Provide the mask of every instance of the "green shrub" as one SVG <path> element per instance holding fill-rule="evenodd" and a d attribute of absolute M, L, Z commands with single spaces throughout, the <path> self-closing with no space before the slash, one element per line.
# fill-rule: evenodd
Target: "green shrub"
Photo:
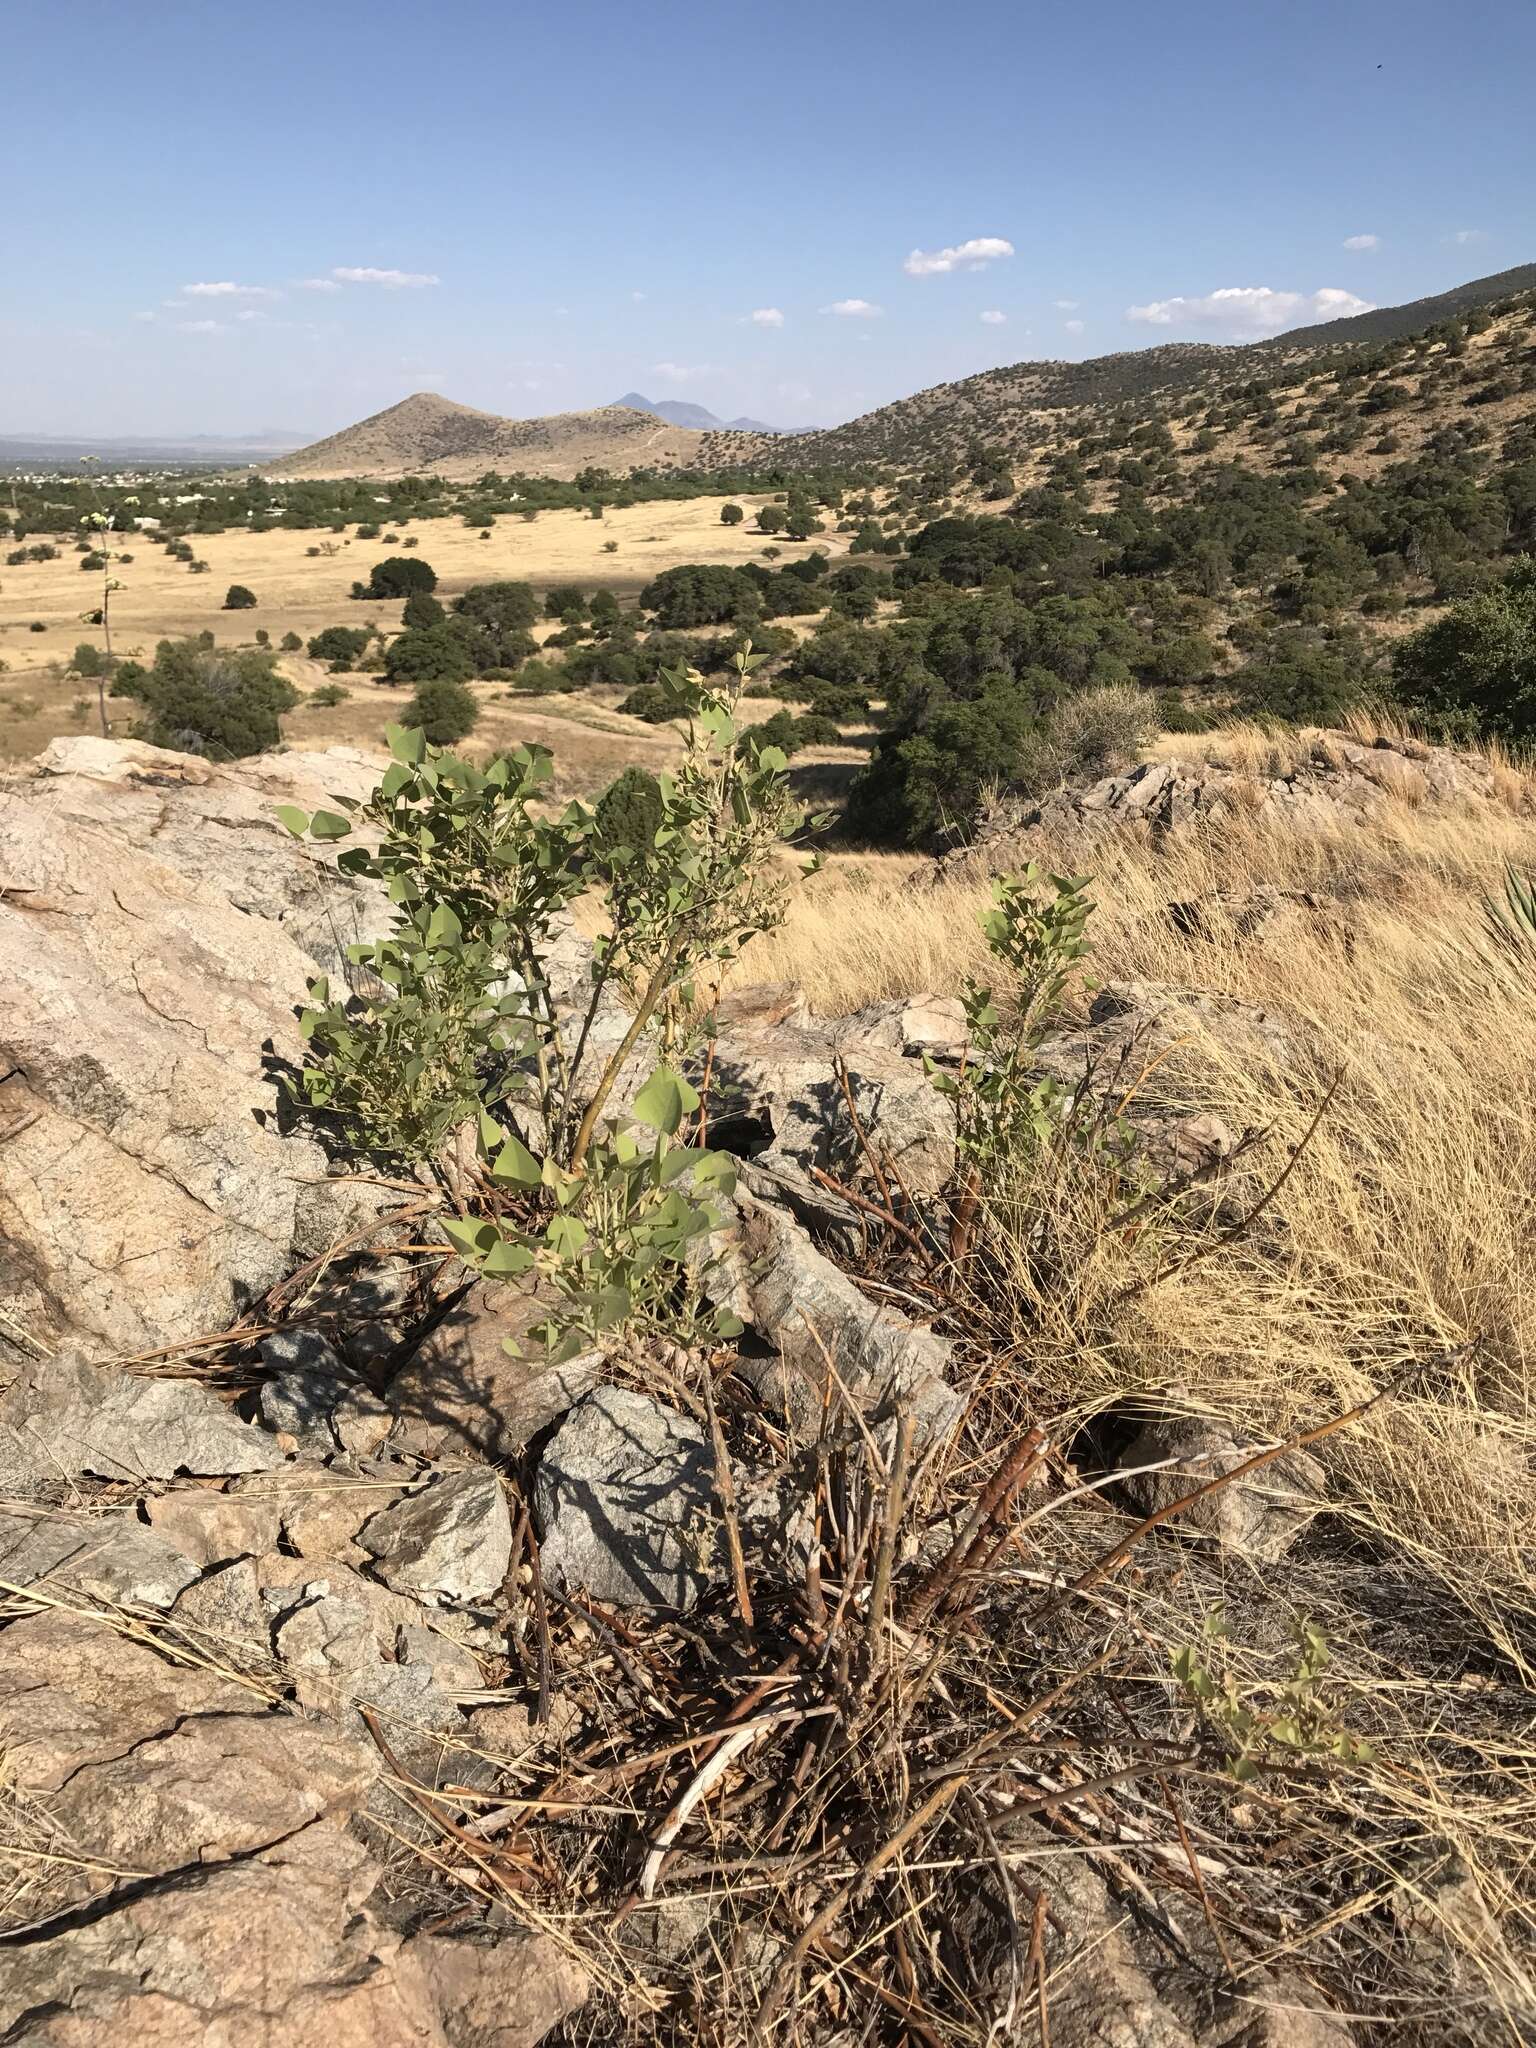
<path fill-rule="evenodd" d="M 227 590 L 222 609 L 230 610 L 241 610 L 255 608 L 257 600 L 255 595 L 248 587 L 233 583 Z"/>
<path fill-rule="evenodd" d="M 665 629 L 685 629 L 707 624 L 755 619 L 762 605 L 758 589 L 753 579 L 742 571 L 725 566 L 685 564 L 662 572 L 641 589 L 639 603 L 643 609 L 655 613 L 658 625 Z"/>
<path fill-rule="evenodd" d="M 453 602 L 453 627 L 469 649 L 473 672 L 478 673 L 489 667 L 514 668 L 538 650 L 529 630 L 539 616 L 538 601 L 530 585 L 516 581 L 499 581 L 473 586 Z"/>
<path fill-rule="evenodd" d="M 424 559 L 398 556 L 384 559 L 374 565 L 367 585 L 354 586 L 364 597 L 378 599 L 406 598 L 415 592 L 431 593 L 437 586 L 436 574 Z"/>
<path fill-rule="evenodd" d="M 434 682 L 461 684 L 476 673 L 476 664 L 464 636 L 448 623 L 403 632 L 389 645 L 384 658 L 384 672 L 391 683 L 411 682 L 420 684 Z"/>
<path fill-rule="evenodd" d="M 1522 742 L 1536 734 L 1536 560 L 1525 559 L 1509 571 L 1500 587 L 1457 600 L 1443 617 L 1398 645 L 1393 657 L 1392 672 L 1395 689 L 1406 704 L 1432 718 L 1471 714 L 1480 732 Z"/>
<path fill-rule="evenodd" d="M 510 694 L 544 695 L 563 692 L 573 686 L 564 664 L 535 658 L 524 662 L 514 671 L 510 672 L 515 688 Z"/>
<path fill-rule="evenodd" d="M 445 608 L 436 597 L 425 591 L 414 591 L 406 598 L 402 614 L 402 623 L 405 628 L 422 628 L 440 624 L 448 617 Z"/>
<path fill-rule="evenodd" d="M 654 848 L 656 835 L 665 821 L 666 805 L 662 790 L 655 776 L 643 768 L 633 766 L 623 771 L 598 801 L 594 813 L 597 844 L 605 865 Z"/>
<path fill-rule="evenodd" d="M 135 662 L 118 665 L 111 694 L 130 698 L 144 707 L 136 734 L 153 744 L 224 761 L 274 748 L 281 737 L 280 714 L 298 703 L 298 692 L 276 671 L 271 653 L 252 650 L 219 652 L 190 639 L 159 642 L 153 667 L 147 670 Z"/>
<path fill-rule="evenodd" d="M 312 981 L 302 1023 L 309 1058 L 289 1093 L 362 1155 L 410 1163 L 422 1188 L 440 1190 L 431 1223 L 474 1271 L 496 1280 L 536 1271 L 559 1304 L 542 1333 L 555 1360 L 572 1357 L 605 1331 L 664 1331 L 692 1342 L 738 1335 L 740 1318 L 709 1306 L 694 1276 L 691 1251 L 724 1220 L 710 1194 L 734 1185 L 730 1160 L 687 1144 L 700 1096 L 672 1066 L 659 1066 L 618 1117 L 607 1113 L 612 1091 L 641 1031 L 657 1022 L 668 1045 L 683 1031 L 696 988 L 783 916 L 775 851 L 802 823 L 785 790 L 782 760 L 729 742 L 748 662 L 743 658 L 734 689 L 710 693 L 697 676 L 667 679 L 693 737 L 666 784 L 628 778 L 625 793 L 556 814 L 547 802 L 548 754 L 518 747 L 481 770 L 430 746 L 420 730 L 389 728 L 394 764 L 360 817 L 369 837 L 340 855 L 344 870 L 384 882 L 395 910 L 393 933 L 352 953 L 386 994 L 333 998 L 324 978 Z M 598 884 L 606 936 L 596 944 L 598 972 L 570 1030 L 582 1047 L 610 982 L 634 990 L 635 1025 L 624 1041 L 575 1073 L 548 976 L 549 947 L 572 902 Z M 278 814 L 291 831 L 330 842 L 351 834 L 348 817 L 282 806 Z M 466 1127 L 477 1134 L 482 1172 L 449 1174 L 446 1148 Z"/>
<path fill-rule="evenodd" d="M 796 747 L 837 745 L 842 742 L 842 735 L 836 720 L 813 711 L 796 718 L 793 723 L 794 743 Z"/>
<path fill-rule="evenodd" d="M 1016 782 L 1036 729 L 1027 700 L 1001 684 L 970 700 L 941 702 L 915 730 L 894 730 L 880 736 L 869 764 L 852 782 L 845 821 L 851 834 L 880 843 L 910 846 L 931 843 L 947 831 L 964 830 L 974 821 L 984 792 L 990 785 Z"/>
<path fill-rule="evenodd" d="M 649 724 L 664 724 L 676 716 L 677 708 L 671 697 L 658 684 L 644 684 L 632 690 L 618 705 L 619 712 L 639 719 Z"/>
<path fill-rule="evenodd" d="M 353 628 L 337 625 L 325 629 L 308 640 L 307 651 L 309 658 L 330 663 L 339 670 L 344 670 L 365 653 L 373 637 L 366 628 Z M 291 639 L 296 641 L 297 635 L 285 636 L 284 646 Z"/>
<path fill-rule="evenodd" d="M 421 682 L 404 715 L 406 724 L 424 733 L 431 745 L 450 746 L 470 734 L 478 720 L 478 706 L 472 692 L 461 682 L 440 678 Z"/>

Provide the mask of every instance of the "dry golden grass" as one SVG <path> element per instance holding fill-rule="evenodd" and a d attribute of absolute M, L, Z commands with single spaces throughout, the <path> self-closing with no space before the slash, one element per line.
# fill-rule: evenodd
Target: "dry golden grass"
<path fill-rule="evenodd" d="M 1279 1437 L 1353 1404 L 1414 1360 L 1432 1362 L 1402 1395 L 1327 1445 L 1334 1509 L 1370 1541 L 1388 1541 L 1463 1601 L 1485 1631 L 1528 1671 L 1524 1629 L 1536 1615 L 1527 1559 L 1536 1540 L 1534 1369 L 1536 1365 L 1536 1067 L 1530 1056 L 1536 984 L 1486 956 L 1480 934 L 1482 895 L 1499 887 L 1503 864 L 1536 865 L 1536 825 L 1494 805 L 1435 812 L 1410 800 L 1389 805 L 1376 826 L 1302 835 L 1255 819 L 1153 845 L 1135 838 L 1049 850 L 1056 862 L 1095 873 L 1094 976 L 1229 993 L 1283 1018 L 1293 1051 L 1236 1055 L 1194 1020 L 1159 1082 L 1242 1130 L 1271 1129 L 1260 1170 L 1278 1172 L 1336 1078 L 1332 1103 L 1256 1234 L 1112 1313 L 1105 1307 L 1126 1278 L 1127 1254 L 1112 1241 L 1088 1245 L 1068 1296 L 1034 1304 L 1026 1397 L 1048 1413 L 1088 1414 L 1134 1386 L 1182 1386 L 1191 1398 Z M 743 975 L 804 982 L 814 1007 L 836 1015 L 883 996 L 952 988 L 986 963 L 976 924 L 985 885 L 920 886 L 905 860 L 840 860 L 802 892 L 784 929 L 751 949 Z M 1252 936 L 1181 934 L 1165 915 L 1168 903 L 1265 883 L 1343 899 L 1317 913 L 1299 912 Z M 1211 736 L 1237 754 L 1251 735 Z"/>
<path fill-rule="evenodd" d="M 251 644 L 258 629 L 266 630 L 274 647 L 291 631 L 307 639 L 328 625 L 374 623 L 392 630 L 399 626 L 402 604 L 351 600 L 351 584 L 399 546 L 328 534 L 276 530 L 191 536 L 193 546 L 210 570 L 197 576 L 142 536 L 128 542 L 133 561 L 115 571 L 125 586 L 113 599 L 113 649 L 121 656 L 151 657 L 157 640 L 212 631 L 221 645 Z M 791 551 L 781 536 L 771 544 L 748 522 L 732 528 L 720 524 L 721 497 L 611 507 L 600 521 L 571 510 L 544 510 L 533 522 L 502 516 L 483 540 L 457 518 L 393 522 L 386 530 L 417 539 L 417 551 L 438 572 L 440 596 L 450 599 L 473 583 L 501 579 L 529 580 L 538 591 L 558 581 L 633 591 L 664 568 L 691 561 L 740 565 L 759 556 L 766 543 Z M 102 644 L 102 630 L 83 624 L 81 614 L 100 602 L 101 576 L 82 573 L 68 543 L 59 560 L 3 569 L 0 585 L 0 757 L 28 758 L 57 734 L 96 729 L 94 688 L 64 673 L 78 643 Z M 372 742 L 398 706 L 383 708 L 375 725 L 363 732 L 374 686 L 342 678 L 353 697 L 333 714 L 301 709 L 285 722 L 285 737 L 305 746 Z M 293 680 L 306 691 L 332 679 L 299 657 L 283 664 Z M 225 593 L 235 582 L 250 588 L 259 600 L 255 610 L 223 611 Z M 108 700 L 115 731 L 128 732 L 134 707 Z M 828 531 L 813 544 L 834 556 L 846 551 L 847 537 Z M 762 498 L 739 498 L 750 514 Z M 327 546 L 336 552 L 310 556 L 307 548 Z"/>

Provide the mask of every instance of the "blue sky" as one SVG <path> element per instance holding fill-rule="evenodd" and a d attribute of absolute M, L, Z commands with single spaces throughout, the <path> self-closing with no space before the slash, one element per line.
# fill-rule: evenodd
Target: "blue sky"
<path fill-rule="evenodd" d="M 603 403 L 631 388 L 788 424 L 834 422 L 925 386 L 1019 359 L 1095 355 L 1174 339 L 1245 340 L 1361 301 L 1391 304 L 1536 257 L 1536 11 L 1527 0 L 1163 0 L 1046 7 L 1020 0 L 781 2 L 777 5 L 491 0 L 272 0 L 258 8 L 217 0 L 13 0 L 5 13 L 0 433 L 326 432 L 424 387 L 497 412 L 528 414 Z"/>

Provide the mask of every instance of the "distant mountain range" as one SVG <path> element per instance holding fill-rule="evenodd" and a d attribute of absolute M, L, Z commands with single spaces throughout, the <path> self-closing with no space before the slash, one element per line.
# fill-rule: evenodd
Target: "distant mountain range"
<path fill-rule="evenodd" d="M 701 431 L 740 431 L 771 435 L 793 430 L 776 428 L 747 417 L 724 421 L 699 404 L 678 400 L 654 401 L 636 392 L 630 392 L 612 403 L 612 409 L 630 409 L 650 414 L 675 426 Z"/>
<path fill-rule="evenodd" d="M 776 429 L 743 417 L 726 423 L 696 403 L 627 393 L 611 406 L 532 419 L 511 420 L 423 392 L 289 455 L 291 438 L 275 434 L 171 441 L 0 439 L 0 463 L 75 461 L 86 452 L 119 460 L 254 463 L 271 477 L 398 476 L 413 473 L 465 480 L 491 470 L 573 478 L 582 468 L 628 469 L 885 464 L 900 466 L 960 458 L 980 444 L 1018 456 L 1097 418 L 1126 412 L 1157 418 L 1245 377 L 1263 383 L 1303 363 L 1329 364 L 1356 350 L 1390 344 L 1477 307 L 1498 307 L 1536 291 L 1536 265 L 1523 265 L 1399 307 L 1385 307 L 1242 345 L 1180 342 L 1079 361 L 1024 361 L 924 390 L 836 428 L 804 430 Z"/>
<path fill-rule="evenodd" d="M 109 464 L 203 464 L 215 466 L 257 462 L 302 447 L 307 437 L 300 431 L 265 430 L 238 436 L 133 437 L 56 437 L 40 435 L 0 435 L 0 466 L 31 465 L 62 468 L 95 454 Z"/>

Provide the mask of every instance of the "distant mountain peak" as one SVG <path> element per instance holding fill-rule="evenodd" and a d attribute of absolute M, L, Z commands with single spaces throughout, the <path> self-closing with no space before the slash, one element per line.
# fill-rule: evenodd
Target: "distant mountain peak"
<path fill-rule="evenodd" d="M 700 431 L 746 431 L 776 435 L 783 430 L 746 417 L 725 421 L 697 403 L 678 400 L 654 401 L 634 390 L 612 403 L 611 409 L 627 409 L 642 412 L 663 420 L 672 425 Z"/>

